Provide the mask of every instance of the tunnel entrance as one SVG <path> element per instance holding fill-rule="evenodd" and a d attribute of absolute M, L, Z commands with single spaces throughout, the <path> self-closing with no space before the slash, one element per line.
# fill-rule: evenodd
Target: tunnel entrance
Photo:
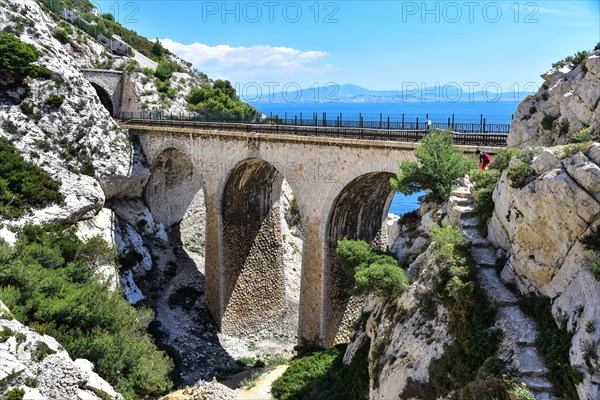
<path fill-rule="evenodd" d="M 358 316 L 364 299 L 350 296 L 346 290 L 352 286 L 352 280 L 345 275 L 336 259 L 337 241 L 346 238 L 353 240 L 363 240 L 372 244 L 378 240 L 393 194 L 389 181 L 393 174 L 385 172 L 377 172 L 363 175 L 350 182 L 339 194 L 334 203 L 328 220 L 327 231 L 325 262 L 324 299 L 324 344 L 328 346 L 349 341 L 352 325 Z"/>
<path fill-rule="evenodd" d="M 114 116 L 114 111 L 113 104 L 111 98 L 111 96 L 100 86 L 94 83 L 91 83 L 95 90 L 103 106 L 107 109 L 111 116 Z"/>

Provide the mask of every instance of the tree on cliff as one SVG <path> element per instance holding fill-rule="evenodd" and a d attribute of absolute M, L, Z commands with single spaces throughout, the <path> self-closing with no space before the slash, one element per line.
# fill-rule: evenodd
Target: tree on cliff
<path fill-rule="evenodd" d="M 434 201 L 446 201 L 456 179 L 462 176 L 475 167 L 475 161 L 463 158 L 463 153 L 454 146 L 452 138 L 452 133 L 448 131 L 435 130 L 424 136 L 422 146 L 414 150 L 417 162 L 403 161 L 399 164 L 400 170 L 395 177 L 390 180 L 392 187 L 403 194 L 408 195 L 424 190 L 428 190 L 427 199 Z"/>
<path fill-rule="evenodd" d="M 34 74 L 39 67 L 33 64 L 39 57 L 39 51 L 33 45 L 23 42 L 18 38 L 11 34 L 0 32 L 0 82 L 8 83 L 19 82 L 29 75 Z"/>

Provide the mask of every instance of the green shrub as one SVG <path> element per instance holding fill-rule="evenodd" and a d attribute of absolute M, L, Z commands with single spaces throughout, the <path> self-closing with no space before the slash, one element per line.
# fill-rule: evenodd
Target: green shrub
<path fill-rule="evenodd" d="M 27 76 L 36 71 L 38 67 L 31 63 L 36 62 L 39 56 L 39 51 L 33 45 L 23 42 L 18 38 L 8 33 L 0 32 L 0 54 L 3 54 L 0 58 L 0 80 L 21 82 Z"/>
<path fill-rule="evenodd" d="M 567 56 L 567 57 L 552 64 L 552 67 L 560 68 L 566 65 L 570 65 L 573 69 L 578 65 L 582 65 L 582 70 L 585 66 L 585 63 L 588 57 L 591 55 L 590 52 L 583 50 L 584 51 L 579 51 L 572 56 Z"/>
<path fill-rule="evenodd" d="M 251 106 L 239 100 L 235 90 L 229 81 L 216 80 L 212 86 L 209 84 L 204 84 L 199 87 L 194 87 L 186 97 L 189 109 L 206 113 L 221 114 L 221 117 L 235 119 L 253 119 L 257 114 L 257 110 Z"/>
<path fill-rule="evenodd" d="M 569 132 L 570 123 L 569 122 L 567 119 L 565 119 L 561 121 L 559 125 L 559 135 L 567 135 Z"/>
<path fill-rule="evenodd" d="M 587 128 L 582 128 L 579 132 L 575 133 L 571 138 L 571 142 L 574 143 L 582 143 L 591 141 L 593 139 L 592 134 L 593 128 L 591 127 L 585 127 Z"/>
<path fill-rule="evenodd" d="M 178 64 L 172 61 L 166 60 L 161 60 L 158 64 L 154 73 L 155 76 L 162 81 L 166 81 L 169 80 L 174 72 L 179 72 L 181 68 Z"/>
<path fill-rule="evenodd" d="M 15 333 L 9 328 L 5 326 L 4 325 L 2 331 L 0 331 L 0 342 L 6 342 L 10 337 L 14 336 Z"/>
<path fill-rule="evenodd" d="M 520 189 L 524 187 L 527 182 L 527 178 L 531 175 L 531 171 L 530 166 L 528 163 L 522 161 L 517 164 L 508 168 L 507 175 L 511 182 L 511 186 L 516 189 Z"/>
<path fill-rule="evenodd" d="M 524 150 L 517 148 L 501 148 L 494 156 L 488 168 L 497 170 L 501 172 L 507 169 L 512 158 L 516 157 L 525 160 L 531 160 L 531 155 L 527 154 Z"/>
<path fill-rule="evenodd" d="M 336 400 L 340 399 L 349 400 L 364 400 L 368 399 L 369 387 L 368 358 L 370 342 L 366 341 L 356 353 L 351 363 L 347 365 L 342 364 L 343 358 L 347 345 L 339 345 L 331 349 L 321 351 L 302 358 L 293 362 L 283 375 L 274 382 L 271 389 L 271 393 L 276 400 Z"/>
<path fill-rule="evenodd" d="M 369 245 L 363 241 L 355 241 L 345 239 L 338 241 L 336 252 L 337 259 L 345 273 L 354 280 L 354 284 L 353 293 L 360 294 L 374 293 L 384 298 L 394 297 L 402 293 L 408 287 L 408 282 L 404 270 L 399 267 L 396 260 L 391 256 L 377 253 L 370 250 Z"/>
<path fill-rule="evenodd" d="M 434 399 L 446 396 L 453 391 L 459 391 L 466 387 L 476 379 L 478 370 L 486 366 L 486 361 L 495 354 L 502 333 L 494 328 L 496 309 L 495 305 L 489 302 L 485 293 L 476 280 L 470 255 L 470 244 L 459 228 L 448 225 L 442 227 L 432 226 L 433 255 L 439 270 L 433 281 L 433 295 L 448 309 L 448 331 L 454 339 L 452 343 L 446 346 L 443 356 L 429 366 L 429 381 L 426 383 L 410 380 L 401 396 L 428 399 Z"/>
<path fill-rule="evenodd" d="M 41 341 L 37 341 L 34 348 L 31 353 L 32 353 L 32 357 L 39 362 L 40 361 L 41 361 L 46 357 L 50 355 L 57 353 L 49 347 L 45 342 Z"/>
<path fill-rule="evenodd" d="M 35 165 L 27 162 L 5 138 L 0 137 L 0 171 L 0 216 L 7 218 L 18 218 L 35 208 L 42 208 L 54 203 L 61 204 L 65 198 L 58 190 L 61 184 L 56 181 L 47 173 Z"/>
<path fill-rule="evenodd" d="M 6 400 L 23 400 L 23 399 L 25 395 L 25 390 L 20 388 L 13 388 L 4 395 L 3 399 Z"/>
<path fill-rule="evenodd" d="M 49 95 L 48 96 L 45 101 L 45 104 L 51 107 L 60 107 L 64 101 L 64 97 L 62 95 L 58 95 L 53 93 Z"/>
<path fill-rule="evenodd" d="M 541 125 L 543 129 L 547 130 L 551 130 L 553 126 L 553 124 L 556 118 L 549 116 L 545 115 L 541 121 Z"/>
<path fill-rule="evenodd" d="M 53 29 L 52 34 L 58 41 L 64 44 L 68 43 L 70 39 L 70 35 L 67 29 L 63 28 L 61 28 L 57 26 Z"/>
<path fill-rule="evenodd" d="M 109 290 L 103 278 L 96 275 L 96 266 L 114 261 L 114 252 L 108 245 L 98 238 L 83 244 L 77 237 L 74 228 L 54 225 L 41 226 L 25 225 L 18 233 L 18 240 L 13 248 L 5 247 L 0 258 L 0 287 L 14 286 L 20 290 L 20 297 L 11 309 L 21 322 L 36 327 L 38 331 L 52 335 L 61 343 L 73 358 L 85 358 L 93 362 L 96 372 L 109 382 L 128 399 L 157 397 L 173 386 L 168 376 L 173 364 L 165 354 L 159 351 L 145 332 L 149 313 L 145 310 L 137 310 L 117 292 Z M 35 355 L 41 357 L 49 353 L 41 348 Z"/>
<path fill-rule="evenodd" d="M 401 192 L 406 195 L 414 194 L 425 189 L 430 191 L 427 197 L 433 201 L 446 201 L 456 180 L 475 167 L 475 160 L 463 159 L 463 153 L 454 146 L 451 133 L 447 131 L 434 130 L 423 137 L 423 145 L 414 151 L 417 162 L 404 161 L 399 164 L 400 170 L 390 182 L 394 190 Z"/>
<path fill-rule="evenodd" d="M 501 174 L 500 170 L 490 168 L 486 171 L 478 170 L 472 170 L 469 174 L 470 179 L 475 185 L 474 197 L 476 202 L 476 206 L 483 225 L 485 225 L 487 221 L 491 216 L 494 210 L 495 204 L 493 200 L 493 192 L 497 182 Z"/>
<path fill-rule="evenodd" d="M 573 332 L 569 332 L 565 321 L 558 326 L 553 317 L 550 298 L 544 296 L 540 297 L 530 294 L 519 301 L 520 308 L 527 314 L 535 320 L 538 332 L 535 344 L 550 372 L 548 376 L 554 386 L 556 395 L 562 399 L 573 400 L 579 399 L 577 393 L 575 386 L 582 381 L 582 373 L 570 365 L 569 354 Z"/>

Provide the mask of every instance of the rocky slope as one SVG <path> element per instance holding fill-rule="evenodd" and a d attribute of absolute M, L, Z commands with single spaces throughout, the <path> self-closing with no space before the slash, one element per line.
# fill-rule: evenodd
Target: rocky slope
<path fill-rule="evenodd" d="M 573 67 L 571 63 L 559 68 L 553 68 L 541 75 L 544 81 L 540 89 L 537 93 L 527 96 L 519 105 L 514 116 L 507 142 L 510 147 L 521 147 L 541 145 L 546 146 L 568 143 L 571 137 L 582 129 L 589 127 L 594 128 L 596 133 L 600 132 L 600 51 L 596 51 L 586 60 L 585 65 Z"/>
<path fill-rule="evenodd" d="M 490 242 L 507 253 L 508 259 L 501 273 L 502 280 L 513 284 L 522 294 L 535 293 L 550 297 L 552 301 L 552 312 L 557 324 L 566 323 L 567 329 L 574 333 L 569 354 L 571 364 L 583 374 L 583 380 L 577 387 L 580 399 L 600 398 L 599 359 L 600 330 L 598 326 L 600 319 L 600 283 L 592 274 L 590 267 L 594 254 L 583 247 L 581 240 L 600 227 L 600 144 L 595 143 L 585 151 L 566 157 L 565 147 L 546 148 L 532 160 L 529 182 L 522 188 L 513 188 L 505 171 L 494 191 L 495 210 L 488 226 Z"/>
<path fill-rule="evenodd" d="M 14 319 L 8 310 L 0 300 L 0 379 L 2 383 L 0 387 L 0 393 L 6 394 L 12 390 L 21 388 L 25 392 L 24 399 L 33 400 L 67 399 L 80 400 L 121 399 L 122 397 L 105 381 L 93 371 L 93 366 L 88 360 L 82 359 L 72 360 L 69 355 L 54 338 L 39 333 L 23 325 Z"/>

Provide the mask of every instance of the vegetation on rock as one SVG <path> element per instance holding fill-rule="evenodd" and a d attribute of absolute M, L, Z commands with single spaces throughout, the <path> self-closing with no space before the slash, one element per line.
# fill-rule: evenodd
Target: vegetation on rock
<path fill-rule="evenodd" d="M 35 75 L 40 67 L 32 63 L 39 58 L 39 52 L 33 45 L 23 42 L 14 35 L 0 31 L 0 81 L 4 81 L 8 83 L 13 82 L 20 83 L 25 77 Z"/>
<path fill-rule="evenodd" d="M 338 241 L 336 252 L 337 258 L 346 274 L 354 279 L 355 285 L 352 291 L 356 294 L 361 294 L 374 293 L 382 297 L 387 298 L 400 295 L 408 286 L 408 280 L 403 269 L 399 267 L 397 261 L 391 256 L 375 252 L 371 250 L 366 242 L 345 239 Z"/>
<path fill-rule="evenodd" d="M 96 267 L 114 262 L 114 251 L 102 239 L 95 237 L 84 243 L 77 238 L 74 228 L 54 225 L 41 226 L 25 225 L 18 233 L 18 240 L 13 248 L 5 244 L 0 245 L 0 297 L 18 320 L 33 327 L 40 332 L 54 336 L 65 348 L 73 358 L 85 358 L 93 362 L 96 371 L 128 399 L 134 399 L 160 395 L 173 386 L 168 376 L 173 366 L 171 361 L 163 352 L 159 351 L 146 331 L 146 325 L 151 314 L 148 310 L 137 310 L 118 293 L 109 289 L 107 284 L 96 272 Z M 47 353 L 41 350 L 42 357 Z"/>
<path fill-rule="evenodd" d="M 58 191 L 60 183 L 52 178 L 49 174 L 34 164 L 28 162 L 18 153 L 16 149 L 7 139 L 0 137 L 0 178 L 0 216 L 6 218 L 19 218 L 35 208 L 42 208 L 54 203 L 62 203 L 64 199 L 63 195 Z"/>
<path fill-rule="evenodd" d="M 391 178 L 391 184 L 394 189 L 408 195 L 424 190 L 428 190 L 428 199 L 434 201 L 444 201 L 448 199 L 451 190 L 457 179 L 463 176 L 475 166 L 475 161 L 464 158 L 463 153 L 454 146 L 451 132 L 438 130 L 434 130 L 423 137 L 423 144 L 414 151 L 417 162 L 404 161 L 399 164 L 400 169 L 395 178 Z"/>
<path fill-rule="evenodd" d="M 327 350 L 319 351 L 294 361 L 281 377 L 274 382 L 270 390 L 275 400 L 364 400 L 368 398 L 369 386 L 368 364 L 369 342 L 367 340 L 355 354 L 350 364 L 344 366 L 342 362 L 347 345 L 339 345 Z"/>
<path fill-rule="evenodd" d="M 535 344 L 550 372 L 548 376 L 554 386 L 556 395 L 563 399 L 570 400 L 575 400 L 579 398 L 576 391 L 575 386 L 582 381 L 582 373 L 570 365 L 569 354 L 573 332 L 568 331 L 566 318 L 556 323 L 552 314 L 551 298 L 543 296 L 537 296 L 534 294 L 530 294 L 519 301 L 519 305 L 522 310 L 536 321 L 538 332 Z"/>
<path fill-rule="evenodd" d="M 496 307 L 490 303 L 484 291 L 478 284 L 470 256 L 470 244 L 459 228 L 447 225 L 442 227 L 432 226 L 433 255 L 438 271 L 434 278 L 432 290 L 435 300 L 441 302 L 448 311 L 448 331 L 454 339 L 452 343 L 446 347 L 444 355 L 429 366 L 429 382 L 420 382 L 410 379 L 403 393 L 404 397 L 415 397 L 423 399 L 435 399 L 453 393 L 459 394 L 463 390 L 472 391 L 480 373 L 487 360 L 494 357 L 500 338 L 500 332 L 494 328 Z M 466 389 L 469 384 L 471 389 Z M 481 398 L 477 396 L 469 398 Z"/>
<path fill-rule="evenodd" d="M 220 80 L 216 80 L 212 85 L 206 84 L 193 88 L 186 98 L 190 110 L 213 114 L 226 114 L 222 117 L 228 117 L 231 119 L 251 119 L 255 117 L 258 112 L 253 107 L 239 100 L 235 90 L 229 81 Z"/>

